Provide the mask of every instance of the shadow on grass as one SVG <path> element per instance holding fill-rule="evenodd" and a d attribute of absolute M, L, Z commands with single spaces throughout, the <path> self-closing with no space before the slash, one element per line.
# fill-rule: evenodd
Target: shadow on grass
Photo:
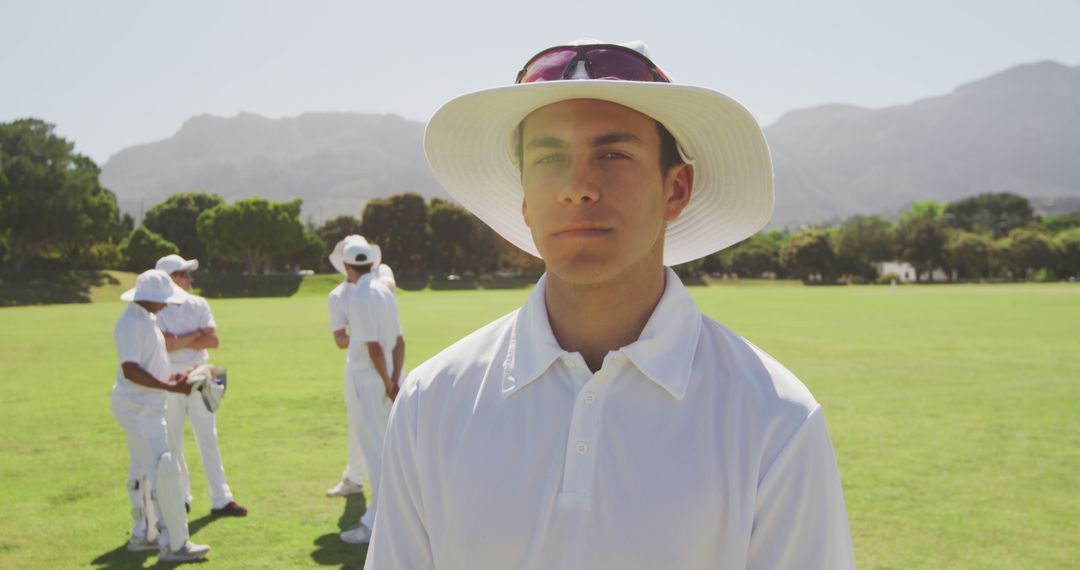
<path fill-rule="evenodd" d="M 104 271 L 69 271 L 65 270 L 47 271 L 28 271 L 18 275 L 0 273 L 0 307 L 9 306 L 36 305 L 66 303 L 87 303 L 91 301 L 90 293 L 93 288 L 108 285 L 118 285 L 119 281 Z"/>
<path fill-rule="evenodd" d="M 131 552 L 126 549 L 127 543 L 126 541 L 118 547 L 108 552 L 104 553 L 91 561 L 91 565 L 100 569 L 116 569 L 143 568 L 148 558 L 152 556 L 156 556 L 157 552 Z"/>
<path fill-rule="evenodd" d="M 99 556 L 91 561 L 91 565 L 100 570 L 119 570 L 137 568 L 144 568 L 147 561 L 151 556 L 157 556 L 157 552 L 131 552 L 127 550 L 127 542 L 114 549 Z M 199 530 L 222 517 L 208 514 L 189 523 L 189 535 L 194 536 Z M 171 568 L 181 565 L 208 562 L 207 558 L 188 562 L 168 562 L 156 561 L 150 568 Z"/>
<path fill-rule="evenodd" d="M 319 565 L 328 566 L 336 566 L 343 569 L 359 569 L 363 567 L 367 551 L 367 545 L 359 545 L 347 544 L 340 539 L 339 532 L 355 527 L 366 509 L 366 503 L 362 493 L 346 496 L 345 507 L 338 521 L 338 532 L 324 534 L 316 538 L 313 543 L 316 548 L 311 553 L 312 560 Z"/>

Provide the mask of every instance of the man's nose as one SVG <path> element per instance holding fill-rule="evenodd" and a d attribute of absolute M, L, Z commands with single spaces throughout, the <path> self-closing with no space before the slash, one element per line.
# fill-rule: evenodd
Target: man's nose
<path fill-rule="evenodd" d="M 596 180 L 594 168 L 587 160 L 578 160 L 569 171 L 559 197 L 560 201 L 568 204 L 581 205 L 595 203 L 600 199 L 600 190 Z"/>

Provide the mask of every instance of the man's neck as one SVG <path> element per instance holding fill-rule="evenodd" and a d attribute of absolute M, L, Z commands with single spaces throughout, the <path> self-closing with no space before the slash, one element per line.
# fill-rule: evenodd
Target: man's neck
<path fill-rule="evenodd" d="M 600 286 L 580 286 L 569 283 L 549 273 L 547 279 L 545 298 L 550 325 L 557 341 L 564 350 L 581 353 L 590 369 L 594 371 L 599 370 L 607 353 L 631 344 L 638 339 L 665 290 L 665 270 L 662 266 L 642 268 L 633 276 Z"/>

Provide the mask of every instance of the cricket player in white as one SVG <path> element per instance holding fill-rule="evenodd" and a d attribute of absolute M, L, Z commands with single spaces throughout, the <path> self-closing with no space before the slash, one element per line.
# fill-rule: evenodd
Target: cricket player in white
<path fill-rule="evenodd" d="M 165 308 L 157 316 L 157 324 L 164 334 L 172 374 L 183 373 L 208 361 L 208 349 L 218 347 L 219 343 L 215 321 L 206 299 L 190 293 L 193 281 L 191 273 L 199 267 L 197 259 L 187 260 L 175 254 L 157 260 L 156 268 L 170 275 L 173 282 L 189 294 L 183 303 Z M 189 418 L 201 457 L 210 493 L 212 514 L 222 516 L 247 516 L 247 510 L 234 501 L 232 492 L 227 484 L 217 436 L 215 414 L 208 410 L 197 393 L 168 395 L 165 415 L 171 451 L 181 467 L 181 483 L 186 505 L 190 506 L 192 502 L 190 475 L 183 452 L 185 425 L 185 418 Z"/>
<path fill-rule="evenodd" d="M 348 423 L 348 460 L 340 482 L 326 491 L 327 497 L 342 497 L 363 492 L 363 483 L 367 468 L 364 459 L 357 428 L 359 420 L 360 406 L 352 389 L 348 371 L 349 361 L 347 352 L 344 388 L 344 397 L 350 419 Z M 348 300 L 356 282 L 361 276 L 358 272 L 348 273 L 342 259 L 345 243 L 352 242 L 367 244 L 367 240 L 362 236 L 353 234 L 338 241 L 328 259 L 338 272 L 346 276 L 345 280 L 331 291 L 328 297 L 328 305 L 331 331 L 336 347 L 346 350 L 349 346 L 348 315 Z M 392 270 L 387 264 L 381 263 L 381 249 L 377 246 L 373 246 L 374 261 L 371 271 L 392 293 L 396 284 Z"/>
<path fill-rule="evenodd" d="M 136 505 L 133 497 L 132 514 L 136 524 L 127 548 L 132 551 L 159 550 L 161 561 L 183 561 L 201 558 L 210 550 L 209 546 L 190 543 L 180 484 L 180 468 L 168 445 L 164 415 L 166 395 L 172 393 L 187 395 L 191 390 L 184 374 L 170 375 L 164 337 L 157 326 L 155 314 L 171 303 L 182 303 L 187 297 L 186 293 L 175 285 L 166 273 L 156 270 L 148 270 L 138 276 L 135 288 L 125 292 L 120 298 L 130 303 L 117 321 L 113 333 L 117 350 L 119 367 L 111 398 L 111 405 L 114 416 L 125 431 L 132 462 L 137 465 L 136 478 L 140 499 Z M 151 511 L 157 524 L 146 524 L 147 511 Z M 149 490 L 150 504 L 144 504 L 140 498 Z"/>
<path fill-rule="evenodd" d="M 347 370 L 348 380 L 347 390 L 356 403 L 350 410 L 350 429 L 354 429 L 368 467 L 371 486 L 367 509 L 356 527 L 341 533 L 341 539 L 347 543 L 362 544 L 369 542 L 376 514 L 382 461 L 382 447 L 391 404 L 397 393 L 403 367 L 405 347 L 394 294 L 370 271 L 377 261 L 377 246 L 354 241 L 346 244 L 343 253 L 347 273 L 355 283 L 349 296 L 349 337 Z"/>

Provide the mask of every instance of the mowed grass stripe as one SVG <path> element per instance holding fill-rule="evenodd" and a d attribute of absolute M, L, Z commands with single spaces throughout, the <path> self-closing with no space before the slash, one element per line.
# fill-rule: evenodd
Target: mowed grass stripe
<path fill-rule="evenodd" d="M 1074 526 L 1080 515 L 1080 363 L 1080 286 L 1066 284 L 908 287 L 848 287 L 756 286 L 744 283 L 690 290 L 706 313 L 776 356 L 804 381 L 824 405 L 840 464 L 859 565 L 864 568 L 1064 568 L 1074 564 L 1080 541 Z M 211 300 L 224 342 L 212 359 L 230 367 L 230 391 L 217 421 L 226 469 L 237 499 L 252 509 L 250 518 L 209 521 L 205 477 L 190 433 L 186 449 L 196 499 L 191 518 L 196 540 L 213 545 L 212 563 L 220 568 L 360 566 L 365 549 L 337 542 L 337 530 L 354 522 L 357 504 L 344 519 L 345 501 L 325 499 L 322 492 L 339 478 L 345 459 L 345 413 L 342 398 L 343 353 L 331 344 L 324 297 L 338 278 L 306 280 L 293 298 Z M 122 432 L 109 411 L 109 394 L 117 366 L 110 330 L 124 305 L 118 301 L 90 304 L 0 309 L 0 401 L 4 402 L 0 442 L 0 567 L 149 567 L 157 559 L 122 551 L 129 523 L 125 490 L 127 454 Z M 398 292 L 410 369 L 460 337 L 520 305 L 528 290 Z"/>

